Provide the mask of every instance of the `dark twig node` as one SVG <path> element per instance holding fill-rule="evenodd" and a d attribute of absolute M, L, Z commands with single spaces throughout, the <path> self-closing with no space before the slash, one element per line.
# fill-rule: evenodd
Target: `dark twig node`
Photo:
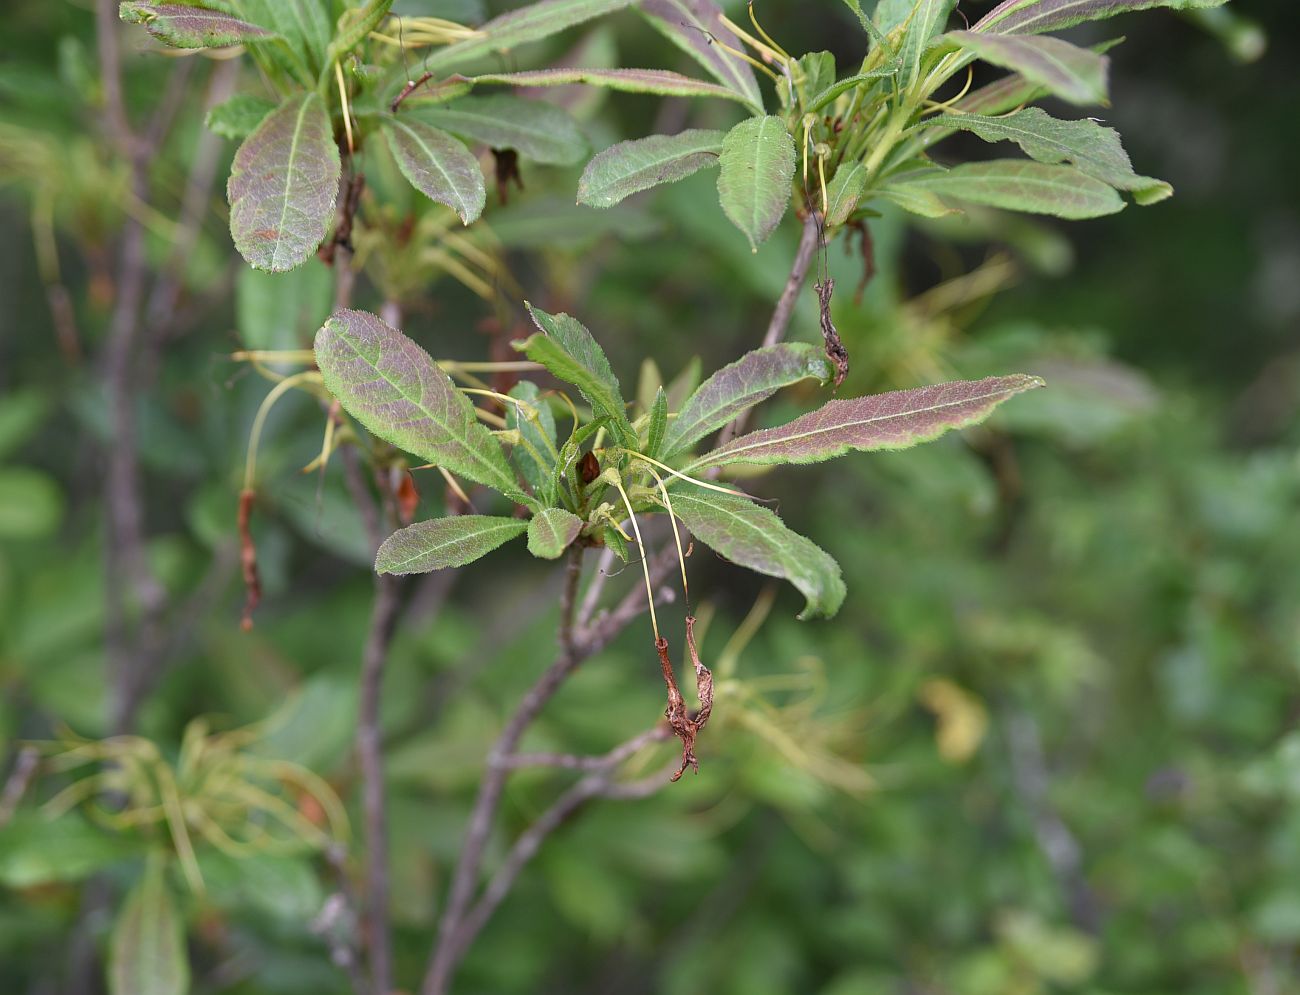
<path fill-rule="evenodd" d="M 831 317 L 831 302 L 834 289 L 834 280 L 828 276 L 825 280 L 814 285 L 819 300 L 820 322 L 826 355 L 835 367 L 834 386 L 837 390 L 849 372 L 849 356 Z"/>
<path fill-rule="evenodd" d="M 255 546 L 251 533 L 251 518 L 256 492 L 251 489 L 243 489 L 240 494 L 237 521 L 237 526 L 239 541 L 241 570 L 246 590 L 245 603 L 241 620 L 241 628 L 245 631 L 250 631 L 253 626 L 252 616 L 260 602 L 262 593 Z"/>

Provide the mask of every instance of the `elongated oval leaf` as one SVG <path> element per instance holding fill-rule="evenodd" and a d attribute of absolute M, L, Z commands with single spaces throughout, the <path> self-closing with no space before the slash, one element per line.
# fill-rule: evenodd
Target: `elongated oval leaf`
<path fill-rule="evenodd" d="M 724 22 L 721 9 L 711 0 L 642 0 L 637 7 L 647 19 L 672 42 L 690 55 L 721 83 L 738 93 L 752 109 L 762 110 L 762 97 L 753 71 L 747 63 L 728 52 L 743 51 L 744 45 Z"/>
<path fill-rule="evenodd" d="M 698 97 L 710 97 L 745 102 L 745 97 L 726 87 L 692 78 L 668 70 L 621 68 L 608 69 L 594 68 L 557 68 L 494 74 L 484 74 L 471 77 L 472 84 L 498 84 L 520 86 L 554 86 L 580 84 L 602 87 L 618 91 L 669 96 Z"/>
<path fill-rule="evenodd" d="M 831 401 L 821 408 L 777 428 L 756 431 L 740 437 L 692 462 L 690 471 L 735 463 L 762 464 L 811 463 L 830 459 L 853 450 L 866 451 L 903 449 L 934 438 L 949 430 L 969 426 L 985 419 L 997 406 L 1014 395 L 1043 385 L 1037 376 L 1013 375 L 973 381 L 960 381 L 851 399 Z"/>
<path fill-rule="evenodd" d="M 483 24 L 474 37 L 434 51 L 428 58 L 427 67 L 434 72 L 553 35 L 573 26 L 629 6 L 632 0 L 541 0 L 503 14 Z"/>
<path fill-rule="evenodd" d="M 955 31 L 943 36 L 944 40 L 976 55 L 986 62 L 1015 71 L 1029 81 L 1041 85 L 1053 94 L 1076 104 L 1098 104 L 1107 102 L 1107 78 L 1109 61 L 1106 56 L 1057 39 L 981 33 L 973 31 Z"/>
<path fill-rule="evenodd" d="M 986 15 L 974 26 L 974 30 L 1002 34 L 1033 34 L 1063 29 L 1087 21 L 1106 18 L 1127 12 L 1158 7 L 1183 10 L 1221 6 L 1227 0 L 1005 0 Z"/>
<path fill-rule="evenodd" d="M 408 118 L 394 118 L 384 123 L 383 128 L 391 151 L 401 171 L 414 187 L 433 200 L 453 209 L 467 225 L 479 217 L 485 204 L 486 194 L 483 175 L 477 160 L 459 140 L 421 121 Z"/>
<path fill-rule="evenodd" d="M 783 121 L 775 116 L 764 116 L 743 121 L 728 132 L 720 155 L 719 196 L 725 215 L 747 236 L 754 251 L 770 235 L 785 213 L 790 199 L 796 159 L 794 142 Z"/>
<path fill-rule="evenodd" d="M 250 21 L 272 28 L 287 40 L 290 47 L 313 74 L 326 65 L 326 55 L 333 32 L 333 20 L 329 12 L 331 8 L 320 0 L 239 0 L 240 10 Z"/>
<path fill-rule="evenodd" d="M 596 207 L 610 207 L 634 193 L 662 184 L 676 181 L 717 163 L 725 134 L 719 131 L 703 130 L 688 130 L 672 136 L 655 135 L 614 145 L 593 157 L 580 178 L 577 197 L 578 203 Z"/>
<path fill-rule="evenodd" d="M 825 221 L 828 226 L 833 227 L 844 224 L 855 210 L 865 190 L 868 176 L 864 164 L 858 161 L 839 166 L 827 188 L 827 208 L 825 214 Z"/>
<path fill-rule="evenodd" d="M 570 165 L 581 160 L 587 151 L 587 142 L 572 117 L 560 107 L 537 100 L 530 100 L 507 94 L 462 98 L 451 104 L 413 109 L 411 114 L 424 122 L 470 140 L 481 142 L 494 149 L 509 148 L 538 163 Z"/>
<path fill-rule="evenodd" d="M 1136 174 L 1118 133 L 1091 120 L 1058 120 L 1039 108 L 1033 107 L 994 117 L 975 114 L 944 114 L 932 119 L 939 127 L 971 131 L 987 142 L 1013 141 L 1027 154 L 1038 162 L 1053 164 L 1065 162 L 1117 189 L 1135 192 L 1138 203 L 1152 203 L 1170 195 L 1173 189 L 1162 181 Z"/>
<path fill-rule="evenodd" d="M 963 164 L 946 171 L 921 175 L 892 185 L 893 190 L 922 190 L 943 197 L 1012 210 L 1052 215 L 1069 219 L 1085 219 L 1116 213 L 1124 208 L 1124 202 L 1112 187 L 1071 167 L 1010 160 L 993 161 Z"/>
<path fill-rule="evenodd" d="M 546 559 L 555 559 L 562 555 L 577 537 L 583 526 L 583 520 L 565 509 L 551 507 L 544 509 L 532 518 L 527 527 L 528 536 L 527 540 L 528 550 L 533 556 Z"/>
<path fill-rule="evenodd" d="M 906 85 L 917 79 L 925 50 L 942 30 L 956 4 L 956 0 L 916 0 L 908 21 L 908 25 L 899 50 L 899 59 L 901 63 L 901 84 Z"/>
<path fill-rule="evenodd" d="M 528 523 L 521 519 L 479 515 L 465 515 L 449 518 L 432 519 L 416 523 L 390 535 L 381 546 L 376 557 L 375 568 L 378 573 L 397 574 L 411 574 L 467 565 L 521 534 L 528 528 Z"/>
<path fill-rule="evenodd" d="M 724 426 L 738 415 L 764 400 L 781 388 L 808 378 L 824 381 L 830 376 L 829 365 L 819 349 L 807 343 L 782 343 L 755 350 L 717 371 L 698 388 L 669 426 L 663 449 L 665 456 L 670 457 L 688 449 L 702 438 Z"/>
<path fill-rule="evenodd" d="M 262 98 L 249 94 L 236 94 L 227 100 L 211 108 L 205 116 L 205 127 L 216 134 L 229 139 L 242 140 L 252 133 L 267 116 L 276 109 L 276 105 Z"/>
<path fill-rule="evenodd" d="M 806 605 L 798 618 L 831 617 L 838 611 L 846 593 L 839 566 L 828 554 L 806 538 L 788 529 L 774 512 L 743 498 L 685 485 L 672 491 L 672 509 L 697 539 L 737 564 L 766 575 L 788 580 L 806 597 Z"/>
<path fill-rule="evenodd" d="M 288 98 L 245 139 L 235 154 L 226 192 L 231 206 L 230 227 L 236 248 L 252 267 L 282 273 L 308 259 L 325 237 L 335 209 L 341 165 L 322 97 L 313 91 Z"/>
<path fill-rule="evenodd" d="M 556 478 L 556 428 L 554 416 L 548 404 L 541 399 L 539 387 L 530 381 L 521 381 L 510 390 L 509 395 L 531 406 L 536 412 L 536 421 L 523 416 L 518 405 L 508 405 L 507 428 L 519 431 L 527 445 L 516 446 L 511 454 L 514 463 L 533 490 L 547 504 L 554 499 L 553 489 Z"/>
<path fill-rule="evenodd" d="M 667 429 L 668 399 L 665 389 L 660 385 L 651 404 L 645 429 L 645 436 L 644 447 L 640 451 L 652 458 L 658 458 L 661 454 Z"/>
<path fill-rule="evenodd" d="M 552 315 L 525 303 L 533 322 L 541 332 L 515 344 L 515 348 L 525 353 L 528 358 L 545 366 L 554 376 L 577 387 L 592 408 L 595 415 L 608 417 L 623 445 L 636 446 L 637 438 L 627 418 L 626 406 L 619 381 L 613 372 L 605 354 L 589 331 L 577 320 L 564 313 Z"/>
<path fill-rule="evenodd" d="M 814 113 L 819 111 L 842 94 L 858 86 L 872 81 L 876 79 L 896 75 L 897 67 L 887 67 L 849 76 L 834 82 L 823 89 L 810 99 L 806 106 L 806 112 Z"/>
<path fill-rule="evenodd" d="M 536 504 L 521 491 L 497 441 L 478 421 L 471 404 L 420 346 L 370 313 L 340 309 L 318 331 L 315 342 L 316 358 L 326 385 L 343 407 L 372 433 L 402 449 L 523 503 Z"/>
<path fill-rule="evenodd" d="M 109 945 L 108 979 L 110 995 L 184 995 L 189 990 L 190 972 L 184 937 L 183 922 L 177 910 L 166 880 L 164 860 L 160 854 L 153 854 L 147 862 L 143 877 L 127 897 L 115 921 Z"/>
<path fill-rule="evenodd" d="M 178 4 L 161 4 L 138 2 L 125 2 L 120 4 L 119 13 L 123 21 L 143 24 L 150 34 L 172 47 L 190 49 L 220 47 L 274 39 L 278 37 L 272 32 L 219 11 Z"/>

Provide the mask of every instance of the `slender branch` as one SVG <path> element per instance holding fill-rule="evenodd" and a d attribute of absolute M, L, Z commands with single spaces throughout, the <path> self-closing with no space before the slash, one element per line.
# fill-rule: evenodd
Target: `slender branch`
<path fill-rule="evenodd" d="M 453 972 L 467 945 L 461 942 L 461 928 L 469 912 L 484 852 L 518 744 L 525 731 L 578 665 L 606 645 L 624 627 L 646 610 L 646 601 L 635 587 L 612 612 L 599 617 L 588 627 L 580 628 L 575 624 L 578 584 L 582 568 L 581 550 L 573 550 L 568 561 L 561 611 L 559 654 L 524 697 L 490 751 L 453 880 L 450 894 L 422 988 L 423 995 L 445 995 Z M 675 551 L 665 551 L 652 561 L 651 582 L 657 585 L 676 563 Z"/>
<path fill-rule="evenodd" d="M 618 765 L 648 744 L 664 741 L 670 737 L 671 729 L 660 723 L 605 754 L 592 756 L 548 753 L 515 754 L 503 760 L 503 765 L 512 769 L 542 766 L 571 770 L 594 771 L 607 770 Z"/>
<path fill-rule="evenodd" d="M 777 344 L 784 338 L 793 314 L 794 307 L 816 253 L 823 245 L 823 219 L 816 210 L 810 210 L 805 218 L 801 238 L 787 281 L 774 309 L 761 345 L 765 347 Z M 742 413 L 723 429 L 719 437 L 719 445 L 723 445 L 742 432 L 748 420 L 749 410 Z"/>
<path fill-rule="evenodd" d="M 517 839 L 501 865 L 459 927 L 455 939 L 456 957 L 462 956 L 511 890 L 518 876 L 537 853 L 545 839 L 557 830 L 590 801 L 599 797 L 627 800 L 645 797 L 663 788 L 668 781 L 666 775 L 675 765 L 667 771 L 662 771 L 633 782 L 615 783 L 609 766 L 580 780 L 564 793 Z M 662 740 L 669 732 L 664 728 Z"/>
<path fill-rule="evenodd" d="M 9 823 L 28 788 L 39 763 L 39 751 L 34 747 L 28 746 L 20 750 L 9 775 L 0 794 L 0 829 Z"/>

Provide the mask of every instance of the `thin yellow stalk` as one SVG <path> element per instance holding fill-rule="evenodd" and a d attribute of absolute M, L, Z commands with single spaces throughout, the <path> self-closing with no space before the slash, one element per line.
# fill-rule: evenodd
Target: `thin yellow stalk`
<path fill-rule="evenodd" d="M 641 559 L 650 617 L 652 622 L 652 627 L 657 643 L 660 637 L 655 609 L 653 589 L 648 567 L 648 556 L 639 527 L 638 521 L 633 511 L 630 500 L 620 480 L 615 476 L 614 485 L 622 498 L 632 524 L 638 546 L 641 552 Z"/>
<path fill-rule="evenodd" d="M 442 466 L 436 466 L 436 468 L 454 494 L 467 506 L 471 506 L 470 499 L 453 475 Z"/>
<path fill-rule="evenodd" d="M 244 478 L 244 490 L 252 490 L 254 486 L 257 453 L 261 434 L 266 418 L 275 402 L 286 392 L 301 383 L 308 382 L 323 383 L 321 375 L 314 371 L 306 371 L 286 378 L 274 386 L 264 399 L 257 412 L 251 429 Z"/>
<path fill-rule="evenodd" d="M 355 148 L 351 122 L 351 116 L 344 78 L 340 62 L 336 61 L 334 67 L 340 97 L 349 154 L 353 153 Z"/>
<path fill-rule="evenodd" d="M 655 480 L 661 495 L 670 520 L 679 561 L 680 570 L 683 583 L 683 593 L 688 615 L 690 613 L 690 600 L 684 553 L 681 542 L 677 519 L 673 510 L 668 491 L 663 481 L 653 468 L 646 467 Z"/>
<path fill-rule="evenodd" d="M 641 453 L 631 449 L 619 449 L 619 450 L 656 467 L 686 482 L 708 489 L 734 496 L 745 497 L 750 497 L 740 491 L 728 488 L 691 477 Z"/>

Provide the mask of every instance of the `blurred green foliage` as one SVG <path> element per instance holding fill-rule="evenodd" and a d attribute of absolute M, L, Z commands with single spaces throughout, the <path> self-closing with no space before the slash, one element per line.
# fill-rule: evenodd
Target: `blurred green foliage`
<path fill-rule="evenodd" d="M 1233 63 L 1241 48 L 1167 12 L 1125 19 L 1115 61 L 1116 122 L 1139 169 L 1173 182 L 1173 201 L 1070 228 L 983 215 L 914 224 L 890 213 L 872 223 L 878 272 L 859 305 L 851 300 L 862 262 L 837 241 L 821 262 L 838 283 L 835 318 L 853 360 L 847 395 L 1019 369 L 1049 381 L 981 428 L 916 449 L 766 476 L 784 518 L 843 563 L 850 599 L 833 622 L 796 623 L 797 597 L 699 551 L 691 562 L 705 661 L 718 661 L 719 700 L 700 750 L 702 773 L 646 800 L 601 802 L 550 838 L 464 963 L 462 991 L 1018 995 L 1219 995 L 1294 991 L 1300 971 L 1300 573 L 1297 325 L 1300 206 L 1287 157 L 1299 50 L 1290 0 L 1252 6 L 1271 47 L 1257 63 Z M 139 714 L 137 731 L 178 762 L 186 724 L 201 715 L 223 730 L 278 716 L 252 750 L 317 772 L 357 812 L 356 679 L 372 594 L 364 529 L 335 465 L 322 477 L 298 471 L 320 451 L 321 410 L 303 397 L 279 405 L 262 440 L 256 532 L 265 596 L 252 633 L 240 633 L 235 511 L 247 432 L 266 386 L 226 357 L 237 348 L 304 348 L 331 304 L 323 266 L 271 278 L 236 265 L 216 190 L 183 274 L 178 314 L 137 405 L 151 565 L 182 612 L 175 658 Z M 114 232 L 134 205 L 102 136 L 92 20 L 81 6 L 20 0 L 6 9 L 0 84 L 0 212 L 10 236 L 0 264 L 0 714 L 5 770 L 21 768 L 21 742 L 111 733 L 104 644 L 103 395 L 96 362 L 113 296 Z M 710 369 L 754 346 L 783 283 L 798 235 L 790 219 L 756 255 L 719 214 L 711 177 L 697 177 L 606 213 L 572 206 L 578 169 L 529 167 L 523 191 L 484 214 L 513 276 L 541 307 L 599 315 L 606 348 L 626 385 L 648 354 L 670 380 L 699 354 Z M 489 743 L 553 652 L 555 572 L 517 547 L 423 591 L 394 644 L 384 697 L 399 977 L 409 990 L 419 976 Z M 45 769 L 0 834 L 0 988 L 9 993 L 83 992 L 85 952 L 111 944 L 103 894 L 149 901 L 158 833 L 113 833 L 75 812 L 48 822 L 38 808 L 68 783 Z M 350 928 L 327 914 L 339 876 L 324 855 L 229 855 L 200 853 L 205 892 L 173 889 L 188 931 L 193 990 L 253 995 L 349 991 L 346 973 L 331 965 Z M 601 752 L 646 727 L 662 710 L 662 685 L 644 624 L 578 671 L 527 737 L 526 748 Z M 468 288 L 396 256 L 375 261 L 374 280 L 402 289 L 409 333 L 440 358 L 483 359 L 494 314 Z M 164 269 L 215 63 L 195 62 L 173 134 L 149 168 L 156 199 L 144 216 L 152 265 Z M 595 149 L 659 126 L 727 127 L 734 109 L 585 91 L 567 97 Z M 858 28 L 843 5 L 768 2 L 763 25 L 795 51 L 829 49 L 846 62 Z M 676 56 L 635 18 L 618 16 L 567 42 L 606 64 L 672 65 Z M 525 770 L 512 779 L 490 860 L 545 807 L 572 774 Z M 128 108 L 147 121 L 182 65 L 126 52 Z M 409 2 L 403 11 L 474 20 L 480 4 Z M 421 474 L 420 518 L 443 511 L 442 483 Z M 817 313 L 806 291 L 791 337 L 817 341 Z M 796 389 L 764 409 L 770 423 L 806 410 Z M 378 309 L 373 283 L 361 285 L 359 303 Z M 392 164 L 366 163 L 376 186 Z"/>

